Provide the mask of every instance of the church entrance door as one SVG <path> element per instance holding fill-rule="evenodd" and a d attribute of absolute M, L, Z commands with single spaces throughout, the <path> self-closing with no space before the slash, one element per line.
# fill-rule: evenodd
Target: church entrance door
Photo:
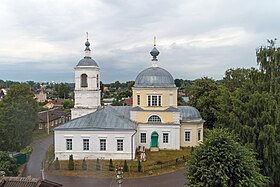
<path fill-rule="evenodd" d="M 151 136 L 151 147 L 158 147 L 158 136 L 159 136 L 157 132 L 155 131 L 154 131 Z"/>

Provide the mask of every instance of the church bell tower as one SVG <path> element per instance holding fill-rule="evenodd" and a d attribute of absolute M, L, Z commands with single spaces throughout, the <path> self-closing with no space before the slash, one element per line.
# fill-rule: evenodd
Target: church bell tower
<path fill-rule="evenodd" d="M 85 49 L 85 54 L 84 58 L 79 61 L 75 68 L 75 89 L 74 93 L 75 95 L 75 105 L 73 109 L 71 111 L 71 118 L 74 119 L 85 115 L 95 111 L 97 110 L 98 106 L 100 106 L 100 94 L 101 96 L 100 87 L 100 69 L 96 62 L 92 59 L 91 54 L 90 43 L 88 40 L 88 36 L 87 39 L 85 43 L 86 48 Z"/>

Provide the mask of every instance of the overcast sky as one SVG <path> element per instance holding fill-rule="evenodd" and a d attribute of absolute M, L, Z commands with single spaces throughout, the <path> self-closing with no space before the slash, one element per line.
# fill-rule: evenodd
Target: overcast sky
<path fill-rule="evenodd" d="M 175 78 L 196 79 L 206 75 L 215 79 L 221 79 L 227 69 L 235 67 L 256 67 L 255 51 L 259 46 L 267 44 L 266 39 L 279 38 L 280 30 L 280 0 L 274 0 L 190 0 L 59 0 L 0 0 L 0 79 L 24 81 L 28 80 L 41 81 L 74 82 L 74 68 L 78 62 L 84 55 L 86 32 L 89 32 L 93 59 L 97 62 L 101 69 L 101 79 L 104 83 L 119 81 L 135 80 L 138 73 L 151 65 L 151 57 L 149 53 L 153 46 L 153 37 L 157 35 L 157 47 L 160 52 L 159 58 L 159 65 L 169 71 Z"/>

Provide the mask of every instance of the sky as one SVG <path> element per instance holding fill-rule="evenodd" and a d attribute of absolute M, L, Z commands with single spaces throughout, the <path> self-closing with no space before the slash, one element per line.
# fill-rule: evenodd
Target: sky
<path fill-rule="evenodd" d="M 267 39 L 279 38 L 280 30 L 280 0 L 207 0 L 101 0 L 0 0 L 0 79 L 5 80 L 25 81 L 29 80 L 38 81 L 74 82 L 74 69 L 77 64 L 84 56 L 86 32 L 88 32 L 91 45 L 92 57 L 98 64 L 101 70 L 101 81 L 108 83 L 118 81 L 123 82 L 135 79 L 139 72 L 151 66 L 151 57 L 149 53 L 153 47 L 153 37 L 157 37 L 157 48 L 160 52 L 159 58 L 159 66 L 169 71 L 175 78 L 192 80 L 207 76 L 216 79 L 222 79 L 227 69 L 241 67 L 248 68 L 257 66 L 255 54 L 258 47 L 267 45 Z"/>

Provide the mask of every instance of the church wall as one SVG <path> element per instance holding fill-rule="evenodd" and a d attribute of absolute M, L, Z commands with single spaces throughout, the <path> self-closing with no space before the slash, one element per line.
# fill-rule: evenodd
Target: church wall
<path fill-rule="evenodd" d="M 188 147 L 200 145 L 198 144 L 203 141 L 203 123 L 197 123 L 187 122 L 183 122 L 181 125 L 180 136 L 180 140 L 182 148 L 183 147 Z M 190 141 L 185 141 L 185 132 L 188 131 L 189 131 L 191 135 L 190 136 Z M 201 130 L 201 139 L 199 142 L 198 137 L 198 130 Z"/>
<path fill-rule="evenodd" d="M 133 96 L 133 106 L 139 106 L 145 110 L 164 110 L 170 106 L 177 107 L 177 88 L 136 88 L 132 88 Z M 161 95 L 162 100 L 162 104 L 161 107 L 154 107 L 148 106 L 148 95 Z M 140 105 L 137 105 L 137 95 L 140 95 Z"/>
<path fill-rule="evenodd" d="M 151 144 L 151 136 L 154 131 L 156 131 L 158 134 L 159 135 L 158 140 L 158 147 L 161 149 L 174 149 L 172 150 L 180 149 L 180 138 L 179 140 L 180 134 L 180 126 L 178 125 L 168 125 L 146 124 L 139 124 L 136 136 L 137 138 L 136 143 L 137 141 L 137 146 L 145 146 L 145 148 L 150 148 Z M 167 133 L 169 134 L 168 141 L 169 139 L 168 143 L 163 143 L 163 133 Z M 140 138 L 141 140 L 141 133 L 146 133 L 146 143 L 141 143 Z"/>
<path fill-rule="evenodd" d="M 64 131 L 57 130 L 55 133 L 55 157 L 58 157 L 59 160 L 69 160 L 69 155 L 73 155 L 74 159 L 79 160 L 86 158 L 87 159 L 96 159 L 98 158 L 103 159 L 124 159 L 128 160 L 135 157 L 135 149 L 136 151 L 135 142 L 135 136 L 133 136 L 133 143 L 131 143 L 131 137 L 135 131 Z M 106 139 L 106 151 L 100 151 L 100 139 Z M 89 139 L 89 150 L 84 152 L 83 148 L 83 139 Z M 117 140 L 122 138 L 123 142 L 123 151 L 117 151 Z M 72 150 L 66 150 L 66 139 L 72 139 Z M 131 149 L 131 145 L 133 145 L 133 149 Z"/>
<path fill-rule="evenodd" d="M 179 112 L 166 112 L 154 111 L 156 112 L 150 111 L 136 111 L 138 112 L 134 112 L 134 119 L 131 119 L 139 123 L 148 123 L 148 118 L 153 115 L 157 115 L 161 117 L 162 123 L 173 124 L 179 124 Z"/>
<path fill-rule="evenodd" d="M 95 91 L 81 90 L 76 90 L 74 91 L 75 95 L 75 108 L 80 108 L 78 107 L 85 108 L 97 108 L 95 107 L 100 106 L 100 94 L 101 96 L 100 90 Z"/>
<path fill-rule="evenodd" d="M 100 81 L 100 77 L 99 68 L 97 67 L 92 67 L 88 66 L 90 67 L 76 67 L 75 70 L 75 90 L 99 90 L 100 85 L 98 85 L 99 87 L 97 88 L 97 74 L 98 76 L 98 82 Z M 88 87 L 81 87 L 81 76 L 82 74 L 86 74 L 88 79 Z"/>
<path fill-rule="evenodd" d="M 96 111 L 98 109 L 96 108 L 91 108 L 93 109 L 85 108 L 72 108 L 71 111 L 71 120 L 72 120 L 79 117 L 83 116 Z"/>

